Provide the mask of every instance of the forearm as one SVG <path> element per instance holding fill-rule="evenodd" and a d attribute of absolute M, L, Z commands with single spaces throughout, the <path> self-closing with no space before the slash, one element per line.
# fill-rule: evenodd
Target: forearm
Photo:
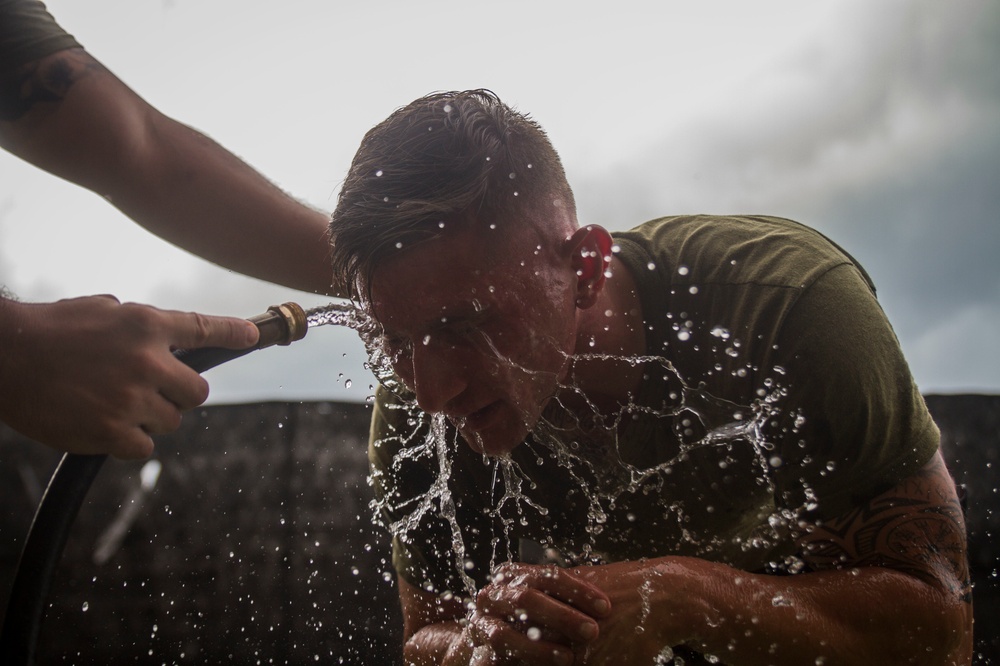
<path fill-rule="evenodd" d="M 686 579 L 700 586 L 700 594 L 692 594 L 695 608 L 690 609 L 689 647 L 719 657 L 722 662 L 747 665 L 780 663 L 869 664 L 879 663 L 964 664 L 963 646 L 970 607 L 955 595 L 900 572 L 878 567 L 872 567 L 784 576 L 750 574 L 700 560 L 685 560 L 680 566 L 690 569 Z M 670 585 L 660 588 L 660 612 L 672 605 Z M 649 622 L 655 622 L 655 604 Z"/>
<path fill-rule="evenodd" d="M 23 114 L 0 121 L 0 145 L 39 167 L 104 196 L 136 222 L 166 240 L 229 269 L 304 291 L 333 294 L 328 256 L 327 216 L 293 199 L 244 162 L 202 134 L 159 113 L 82 49 L 71 49 L 48 56 L 25 75 L 37 77 L 22 87 L 45 92 L 23 100 Z M 61 85 L 52 84 L 46 71 L 59 71 Z"/>
<path fill-rule="evenodd" d="M 194 130 L 150 110 L 153 115 L 146 139 L 154 144 L 145 153 L 158 156 L 155 160 L 139 160 L 131 182 L 108 182 L 107 187 L 117 188 L 111 202 L 151 232 L 174 244 L 222 266 L 241 273 L 301 290 L 332 295 L 339 293 L 332 288 L 327 233 L 327 215 L 298 202 L 215 142 Z M 157 183 L 158 187 L 150 190 L 147 183 Z"/>

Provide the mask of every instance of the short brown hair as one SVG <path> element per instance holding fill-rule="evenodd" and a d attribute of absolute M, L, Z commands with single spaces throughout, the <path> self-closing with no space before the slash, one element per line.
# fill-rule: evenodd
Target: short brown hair
<path fill-rule="evenodd" d="M 575 221 L 575 205 L 559 157 L 538 123 L 506 105 L 490 90 L 432 93 L 400 108 L 366 134 L 356 154 L 342 188 L 330 223 L 334 279 L 353 297 L 361 296 L 359 289 L 367 290 L 375 269 L 389 253 L 441 235 L 446 226 L 475 222 L 498 225 L 507 220 L 538 217 L 530 213 L 547 210 L 553 203 L 567 210 Z"/>

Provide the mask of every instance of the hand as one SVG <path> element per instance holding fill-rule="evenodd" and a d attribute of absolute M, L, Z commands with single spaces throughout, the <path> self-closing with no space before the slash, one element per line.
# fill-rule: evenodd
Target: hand
<path fill-rule="evenodd" d="M 611 612 L 601 620 L 599 636 L 588 645 L 580 663 L 589 666 L 649 666 L 665 650 L 688 642 L 705 616 L 699 609 L 699 598 L 696 591 L 702 577 L 695 568 L 686 565 L 692 561 L 685 558 L 665 557 L 656 559 L 621 562 L 603 565 L 577 567 L 571 570 L 574 574 L 605 592 L 611 603 Z"/>
<path fill-rule="evenodd" d="M 242 349 L 256 344 L 258 329 L 246 320 L 161 310 L 138 304 L 121 304 L 112 296 L 91 296 L 46 304 L 0 303 L 0 419 L 18 431 L 42 443 L 64 451 L 87 454 L 108 453 L 120 458 L 142 458 L 150 456 L 154 446 L 150 435 L 167 433 L 179 428 L 182 411 L 196 407 L 208 398 L 208 383 L 172 355 L 173 348 L 221 347 Z"/>
<path fill-rule="evenodd" d="M 479 592 L 464 637 L 473 647 L 472 664 L 516 665 L 527 664 L 552 664 L 568 666 L 574 662 L 574 651 L 578 651 L 597 638 L 599 631 L 598 620 L 606 616 L 610 608 L 608 597 L 596 587 L 570 571 L 556 567 L 521 564 L 504 564 L 494 573 L 493 580 Z"/>

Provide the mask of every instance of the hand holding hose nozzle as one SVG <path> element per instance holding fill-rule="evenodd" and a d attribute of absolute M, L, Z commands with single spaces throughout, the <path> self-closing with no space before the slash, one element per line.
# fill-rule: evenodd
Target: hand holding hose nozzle
<path fill-rule="evenodd" d="M 29 666 L 34 663 L 36 645 L 49 591 L 51 575 L 61 556 L 69 531 L 90 486 L 107 457 L 102 455 L 65 454 L 53 475 L 37 510 L 23 548 L 9 598 L 0 640 L 0 664 L 7 666 Z M 258 326 L 259 338 L 255 347 L 239 350 L 208 348 L 175 351 L 174 356 L 199 373 L 256 350 L 275 345 L 288 345 L 304 337 L 308 327 L 306 313 L 296 302 L 269 307 L 267 312 L 248 319 Z"/>
<path fill-rule="evenodd" d="M 276 345 L 286 346 L 304 337 L 308 329 L 306 313 L 298 304 L 291 302 L 269 307 L 266 312 L 247 319 L 256 324 L 259 331 L 259 339 L 255 346 L 241 350 L 236 350 L 221 348 L 205 348 L 186 350 L 177 350 L 173 355 L 195 371 L 200 373 L 233 359 L 238 358 L 256 350 Z"/>

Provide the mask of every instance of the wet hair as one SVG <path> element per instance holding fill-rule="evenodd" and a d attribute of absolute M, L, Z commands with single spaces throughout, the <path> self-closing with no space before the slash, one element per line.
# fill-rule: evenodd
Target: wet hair
<path fill-rule="evenodd" d="M 543 130 L 534 120 L 503 103 L 493 92 L 483 89 L 429 94 L 399 109 L 365 135 L 345 179 L 330 224 L 334 281 L 344 286 L 352 298 L 367 297 L 373 272 L 390 254 L 474 223 L 504 232 L 504 226 L 522 223 L 541 224 L 561 207 L 575 223 L 575 203 L 559 158 Z"/>

